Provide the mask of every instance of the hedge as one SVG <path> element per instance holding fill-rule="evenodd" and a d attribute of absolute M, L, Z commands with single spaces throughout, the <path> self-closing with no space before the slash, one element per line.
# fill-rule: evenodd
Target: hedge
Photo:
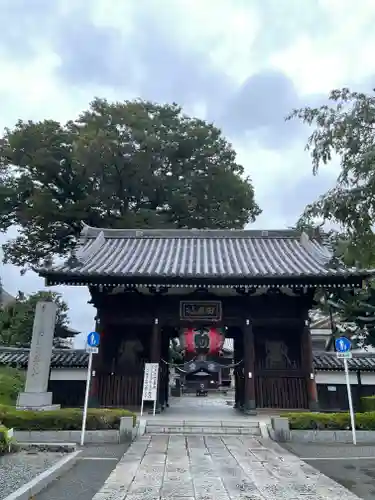
<path fill-rule="evenodd" d="M 282 415 L 289 419 L 290 429 L 295 430 L 351 430 L 350 413 L 307 413 L 293 413 Z M 355 417 L 356 429 L 361 430 L 375 430 L 375 411 L 372 412 L 356 413 Z"/>
<path fill-rule="evenodd" d="M 82 410 L 78 409 L 68 409 L 68 408 L 50 411 L 41 411 L 17 410 L 13 407 L 5 406 L 0 406 L 0 423 L 6 427 L 18 430 L 80 430 L 82 425 Z M 86 430 L 119 429 L 120 421 L 120 417 L 133 416 L 133 427 L 136 422 L 136 415 L 128 410 L 118 409 L 89 409 L 87 415 Z"/>

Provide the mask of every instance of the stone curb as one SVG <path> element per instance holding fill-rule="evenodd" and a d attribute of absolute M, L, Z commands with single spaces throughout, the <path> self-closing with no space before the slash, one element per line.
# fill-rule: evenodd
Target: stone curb
<path fill-rule="evenodd" d="M 27 450 L 25 451 L 33 450 L 45 452 L 45 451 L 52 452 L 56 452 L 71 453 L 77 450 L 77 443 L 47 443 L 49 442 L 44 443 L 28 442 L 24 443 L 20 442 L 17 442 L 17 447 L 21 450 Z"/>
<path fill-rule="evenodd" d="M 78 460 L 78 456 L 82 451 L 76 451 L 63 458 L 51 467 L 43 472 L 11 494 L 4 498 L 3 500 L 29 500 L 46 488 L 49 484 L 74 466 Z"/>

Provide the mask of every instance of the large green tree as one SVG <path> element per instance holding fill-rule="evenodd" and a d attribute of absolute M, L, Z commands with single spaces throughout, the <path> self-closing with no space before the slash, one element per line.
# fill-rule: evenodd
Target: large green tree
<path fill-rule="evenodd" d="M 83 223 L 94 226 L 137 228 L 242 228 L 247 223 L 253 221 L 261 211 L 255 201 L 252 183 L 236 160 L 236 153 L 217 128 L 203 120 L 186 116 L 178 105 L 161 105 L 141 100 L 111 103 L 102 99 L 95 99 L 77 119 L 64 124 L 50 120 L 39 122 L 18 122 L 15 128 L 6 130 L 0 144 L 0 230 L 5 231 L 12 226 L 18 226 L 19 236 L 3 245 L 5 260 L 19 266 L 38 265 L 46 258 L 65 255 L 74 248 Z"/>
<path fill-rule="evenodd" d="M 297 118 L 314 129 L 307 142 L 306 148 L 311 154 L 314 175 L 318 174 L 319 168 L 335 160 L 339 162 L 339 170 L 336 185 L 314 202 L 307 206 L 300 220 L 300 224 L 328 223 L 336 225 L 337 229 L 331 233 L 348 262 L 363 266 L 371 266 L 375 264 L 374 246 L 375 242 L 373 229 L 375 217 L 375 95 L 353 92 L 346 88 L 339 90 L 333 90 L 329 96 L 329 104 L 314 108 L 307 107 L 294 110 L 287 119 Z"/>
<path fill-rule="evenodd" d="M 314 108 L 307 107 L 294 110 L 287 119 L 297 118 L 314 129 L 307 142 L 306 148 L 311 154 L 314 176 L 318 173 L 319 169 L 333 161 L 338 162 L 339 169 L 336 185 L 314 202 L 307 206 L 298 223 L 299 228 L 310 230 L 318 225 L 327 228 L 327 222 L 331 227 L 327 233 L 337 257 L 350 266 L 375 267 L 375 240 L 373 231 L 375 219 L 375 95 L 349 91 L 346 87 L 340 90 L 333 90 L 329 96 L 329 104 Z M 354 291 L 333 289 L 318 298 L 318 305 L 324 312 L 333 314 L 337 325 L 334 335 L 359 335 L 360 342 L 364 345 L 375 345 L 375 290 L 374 283 L 370 283 L 368 288 Z"/>
<path fill-rule="evenodd" d="M 68 328 L 68 307 L 59 293 L 48 291 L 41 291 L 28 296 L 19 293 L 15 301 L 10 303 L 0 310 L 0 345 L 11 347 L 29 347 L 31 342 L 34 317 L 37 303 L 42 300 L 55 302 L 57 305 L 57 314 L 55 330 L 55 338 L 54 343 L 55 347 L 64 347 L 63 340 L 73 336 L 78 333 Z"/>

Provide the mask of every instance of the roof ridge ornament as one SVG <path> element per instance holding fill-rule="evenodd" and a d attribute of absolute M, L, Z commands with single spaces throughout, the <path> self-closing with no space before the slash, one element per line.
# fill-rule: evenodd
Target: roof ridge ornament
<path fill-rule="evenodd" d="M 76 259 L 81 263 L 84 264 L 97 254 L 104 245 L 105 245 L 106 241 L 103 230 L 102 230 L 91 244 L 90 244 L 88 248 L 83 247 L 78 249 L 75 254 Z"/>
<path fill-rule="evenodd" d="M 88 225 L 84 222 L 82 222 L 82 227 L 80 235 L 81 240 L 82 239 L 87 239 L 87 238 L 89 234 L 90 226 Z"/>

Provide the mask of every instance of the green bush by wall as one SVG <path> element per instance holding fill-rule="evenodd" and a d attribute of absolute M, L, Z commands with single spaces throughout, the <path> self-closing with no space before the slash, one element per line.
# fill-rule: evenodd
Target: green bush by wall
<path fill-rule="evenodd" d="M 78 409 L 64 409 L 49 411 L 40 411 L 18 410 L 12 407 L 2 405 L 0 408 L 0 423 L 7 427 L 25 431 L 40 430 L 80 430 L 82 425 L 82 410 Z M 133 416 L 133 427 L 136 422 L 136 415 L 128 410 L 118 409 L 89 409 L 87 415 L 86 430 L 93 430 L 119 429 L 120 421 L 121 417 L 129 416 Z"/>
<path fill-rule="evenodd" d="M 351 430 L 350 413 L 307 413 L 293 413 L 282 415 L 288 418 L 291 430 Z M 375 411 L 372 412 L 356 413 L 355 417 L 356 429 L 361 430 L 375 430 Z"/>
<path fill-rule="evenodd" d="M 8 437 L 8 430 L 5 426 L 1 425 L 0 426 L 0 455 L 4 454 L 8 452 L 11 444 L 11 440 Z"/>

